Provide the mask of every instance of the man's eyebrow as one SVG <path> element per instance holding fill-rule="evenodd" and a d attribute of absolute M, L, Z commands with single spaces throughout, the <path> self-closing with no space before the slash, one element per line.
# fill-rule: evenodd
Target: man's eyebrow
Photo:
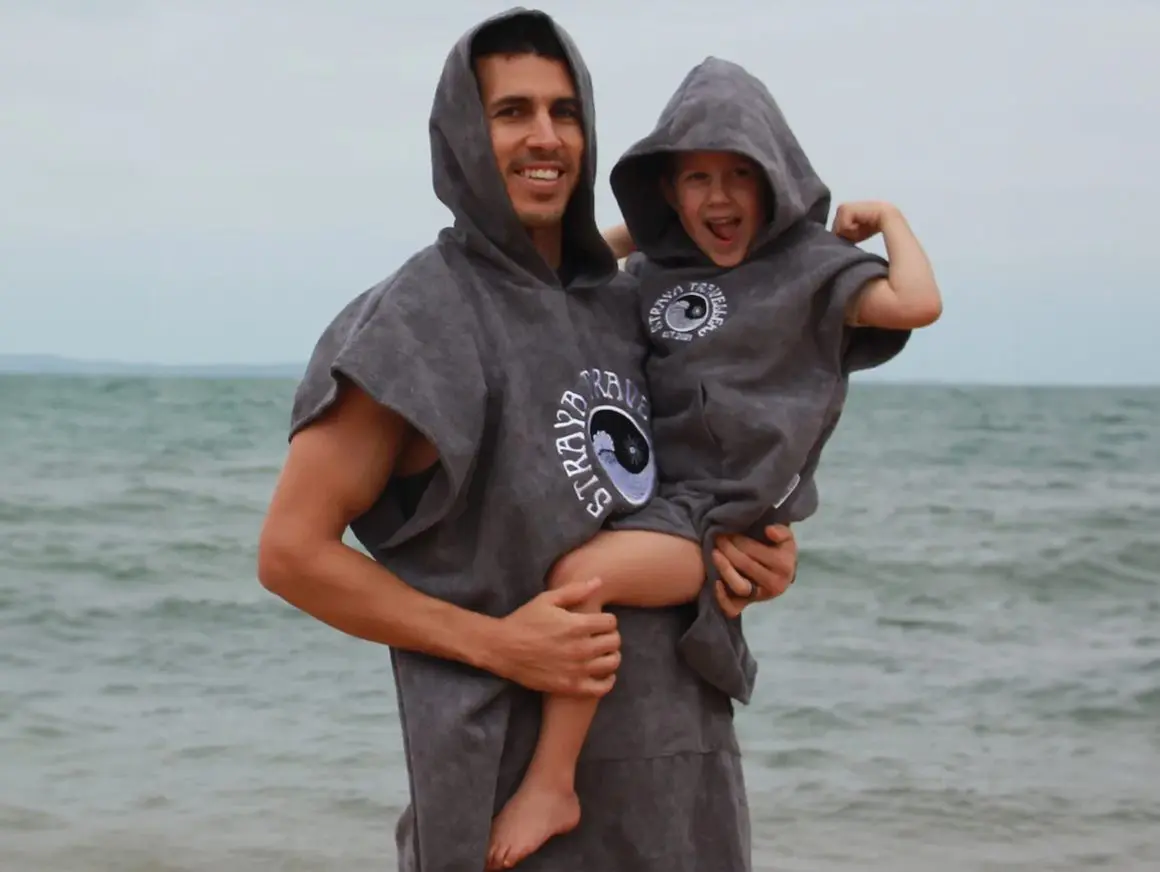
<path fill-rule="evenodd" d="M 531 102 L 530 96 L 518 95 L 505 95 L 492 100 L 488 108 L 495 109 L 526 105 Z"/>
<path fill-rule="evenodd" d="M 565 108 L 579 112 L 582 108 L 580 99 L 576 97 L 563 97 L 553 101 L 553 106 L 559 108 Z"/>

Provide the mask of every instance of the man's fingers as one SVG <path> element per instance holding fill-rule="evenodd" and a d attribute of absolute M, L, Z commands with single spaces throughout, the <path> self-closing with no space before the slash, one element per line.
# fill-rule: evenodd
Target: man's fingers
<path fill-rule="evenodd" d="M 598 657 L 619 652 L 621 645 L 621 639 L 618 631 L 591 636 L 585 643 L 584 651 L 587 657 Z"/>
<path fill-rule="evenodd" d="M 762 541 L 744 536 L 725 536 L 720 538 L 723 544 L 731 545 L 734 551 L 727 551 L 727 556 L 734 560 L 735 553 L 739 553 L 764 568 L 772 568 L 778 570 L 791 564 L 794 549 L 792 545 L 787 545 L 785 540 L 778 544 L 769 544 Z"/>
<path fill-rule="evenodd" d="M 728 558 L 732 561 L 743 576 L 753 581 L 772 596 L 778 596 L 785 592 L 790 582 L 790 576 L 795 564 L 796 547 L 784 541 L 778 545 L 768 545 L 742 536 L 723 540 L 721 547 Z"/>
<path fill-rule="evenodd" d="M 763 587 L 767 587 L 769 573 L 760 559 L 741 549 L 739 545 L 728 537 L 721 537 L 718 547 L 740 577 Z M 765 548 L 768 546 L 761 546 L 754 542 L 753 547 Z M 746 541 L 742 536 L 741 543 L 745 545 Z"/>
<path fill-rule="evenodd" d="M 722 612 L 726 617 L 731 619 L 739 616 L 747 603 L 743 600 L 738 600 L 731 597 L 726 593 L 726 588 L 719 579 L 715 584 L 714 590 L 717 603 Z"/>
<path fill-rule="evenodd" d="M 789 527 L 784 525 L 771 525 L 766 527 L 764 531 L 767 538 L 772 545 L 779 545 L 793 540 L 793 534 Z"/>
<path fill-rule="evenodd" d="M 594 612 L 576 615 L 576 621 L 575 626 L 580 634 L 592 636 L 615 633 L 617 629 L 617 620 L 616 615 L 605 612 Z"/>
<path fill-rule="evenodd" d="M 618 651 L 592 659 L 589 663 L 587 670 L 590 677 L 598 679 L 604 679 L 609 676 L 614 675 L 621 663 L 621 656 Z"/>
<path fill-rule="evenodd" d="M 721 551 L 715 550 L 711 556 L 721 578 L 735 597 L 748 597 L 752 591 L 753 586 L 748 580 L 741 576 Z"/>
<path fill-rule="evenodd" d="M 598 577 L 584 580 L 571 582 L 548 592 L 547 596 L 550 602 L 561 608 L 572 608 L 583 603 L 598 590 L 602 583 Z"/>
<path fill-rule="evenodd" d="M 612 675 L 602 678 L 591 678 L 583 680 L 572 690 L 570 695 L 590 697 L 601 697 L 607 694 L 611 690 L 615 683 L 616 679 L 616 675 Z"/>

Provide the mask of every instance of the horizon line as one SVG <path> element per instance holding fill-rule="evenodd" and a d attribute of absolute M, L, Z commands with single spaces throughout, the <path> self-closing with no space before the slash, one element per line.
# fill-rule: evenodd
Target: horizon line
<path fill-rule="evenodd" d="M 50 353 L 36 354 L 0 353 L 0 375 L 97 377 L 101 376 L 178 377 L 223 377 L 232 375 L 271 378 L 296 378 L 306 371 L 307 362 L 281 362 L 239 363 L 234 362 L 170 363 L 93 358 L 79 358 Z M 1082 381 L 1060 382 L 964 380 L 945 378 L 894 378 L 884 375 L 855 374 L 852 380 L 864 384 L 905 387 L 1086 389 L 1160 389 L 1160 382 L 1142 382 Z"/>

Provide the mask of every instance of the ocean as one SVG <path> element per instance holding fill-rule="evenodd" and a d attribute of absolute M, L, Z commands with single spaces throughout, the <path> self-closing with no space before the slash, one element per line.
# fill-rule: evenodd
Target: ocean
<path fill-rule="evenodd" d="M 797 530 L 801 553 L 799 580 L 785 597 L 747 612 L 748 632 L 762 666 L 756 699 L 736 713 L 750 791 L 757 871 L 1160 870 L 1160 390 L 909 387 L 858 383 L 820 473 L 821 512 Z M 293 381 L 0 376 L 0 868 L 5 872 L 150 872 L 394 869 L 393 827 L 408 792 L 387 652 L 305 618 L 263 590 L 255 579 L 255 539 L 282 458 Z"/>

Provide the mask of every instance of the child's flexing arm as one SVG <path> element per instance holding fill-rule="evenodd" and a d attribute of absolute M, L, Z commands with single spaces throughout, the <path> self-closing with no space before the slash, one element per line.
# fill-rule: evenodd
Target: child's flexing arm
<path fill-rule="evenodd" d="M 840 205 L 836 213 L 832 229 L 834 234 L 856 244 L 882 233 L 887 249 L 889 272 L 887 277 L 870 282 L 863 292 L 857 295 L 847 320 L 850 325 L 896 329 L 912 329 L 928 326 L 940 317 L 942 310 L 941 296 L 929 260 L 900 210 L 891 204 L 878 202 L 861 202 Z"/>

